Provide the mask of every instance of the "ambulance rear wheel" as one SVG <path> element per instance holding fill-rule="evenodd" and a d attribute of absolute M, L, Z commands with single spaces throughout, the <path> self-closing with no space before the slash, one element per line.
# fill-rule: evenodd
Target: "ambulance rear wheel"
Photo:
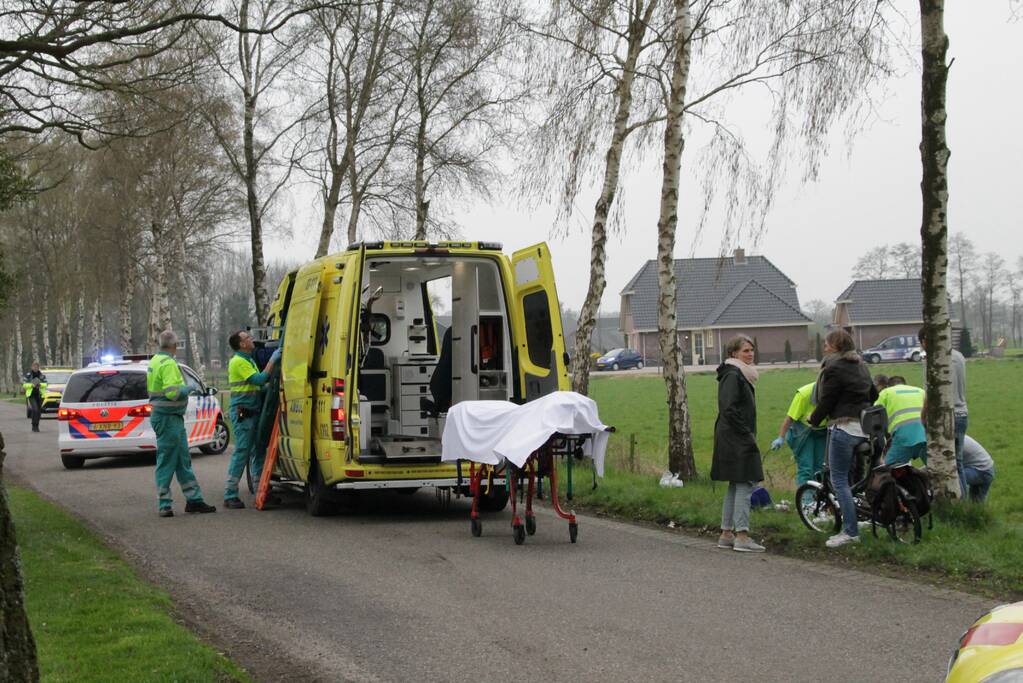
<path fill-rule="evenodd" d="M 327 488 L 314 458 L 310 467 L 308 478 L 305 488 L 305 506 L 308 514 L 315 517 L 329 515 L 333 510 L 331 491 Z"/>
<path fill-rule="evenodd" d="M 509 491 L 503 486 L 499 486 L 493 485 L 489 493 L 481 492 L 479 503 L 479 510 L 486 512 L 499 512 L 505 508 L 509 499 Z"/>
<path fill-rule="evenodd" d="M 81 469 L 84 465 L 85 459 L 82 457 L 61 455 L 61 462 L 66 469 Z"/>

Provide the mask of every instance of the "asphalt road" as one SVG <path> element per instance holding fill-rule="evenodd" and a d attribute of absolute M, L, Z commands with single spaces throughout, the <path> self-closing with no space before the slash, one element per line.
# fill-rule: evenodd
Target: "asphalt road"
<path fill-rule="evenodd" d="M 122 549 L 142 572 L 171 591 L 181 617 L 261 680 L 455 681 L 544 680 L 609 681 L 941 681 L 949 653 L 966 626 L 993 604 L 975 597 L 838 568 L 767 555 L 756 556 L 715 549 L 708 540 L 582 516 L 578 544 L 569 544 L 566 524 L 543 511 L 538 519 L 539 531 L 522 546 L 513 545 L 506 511 L 484 520 L 483 537 L 471 538 L 465 500 L 443 509 L 431 493 L 379 495 L 352 516 L 309 518 L 297 499 L 272 512 L 222 510 L 213 515 L 186 515 L 175 483 L 175 519 L 157 518 L 152 459 L 89 461 L 83 470 L 64 471 L 56 450 L 56 421 L 44 420 L 41 434 L 32 434 L 19 406 L 0 406 L 0 426 L 7 443 L 6 472 L 69 509 Z M 208 501 L 220 505 L 226 456 L 194 456 L 195 469 Z"/>

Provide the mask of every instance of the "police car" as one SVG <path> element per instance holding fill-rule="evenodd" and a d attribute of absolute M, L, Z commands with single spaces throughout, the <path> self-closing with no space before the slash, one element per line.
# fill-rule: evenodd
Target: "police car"
<path fill-rule="evenodd" d="M 149 418 L 153 411 L 147 397 L 147 361 L 114 361 L 110 363 L 95 364 L 72 373 L 64 390 L 58 413 L 60 457 L 65 468 L 74 469 L 82 467 L 85 459 L 156 452 L 156 438 Z M 229 442 L 229 432 L 213 388 L 207 387 L 189 367 L 180 365 L 185 382 L 196 394 L 190 395 L 184 419 L 189 445 L 207 454 L 219 454 L 225 451 Z"/>
<path fill-rule="evenodd" d="M 910 361 L 919 362 L 925 355 L 915 335 L 899 335 L 887 338 L 877 345 L 864 350 L 861 355 L 867 363 L 878 363 L 888 361 Z"/>

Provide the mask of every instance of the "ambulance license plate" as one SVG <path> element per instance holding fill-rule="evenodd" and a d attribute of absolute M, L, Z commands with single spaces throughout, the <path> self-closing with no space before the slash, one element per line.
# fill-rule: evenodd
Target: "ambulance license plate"
<path fill-rule="evenodd" d="M 90 431 L 107 431 L 120 430 L 123 426 L 121 422 L 101 422 L 99 423 L 94 423 L 90 425 Z"/>

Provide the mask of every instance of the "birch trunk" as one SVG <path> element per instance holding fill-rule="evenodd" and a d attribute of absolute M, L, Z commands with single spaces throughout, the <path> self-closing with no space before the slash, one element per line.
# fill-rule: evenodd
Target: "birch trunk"
<path fill-rule="evenodd" d="M 42 355 L 41 364 L 44 365 L 48 364 L 52 358 L 52 351 L 50 339 L 49 310 L 49 287 L 44 287 L 43 293 L 42 310 L 43 314 L 42 327 Z"/>
<path fill-rule="evenodd" d="M 0 620 L 0 630 L 3 634 L 3 642 L 0 648 L 0 681 L 36 682 L 40 679 L 36 646 L 25 607 L 25 589 L 21 569 L 22 565 L 16 537 L 16 531 L 9 507 L 7 493 L 3 478 L 3 464 L 5 457 L 3 438 L 0 434 L 0 597 Z"/>
<path fill-rule="evenodd" d="M 71 367 L 76 367 L 82 362 L 84 355 L 84 351 L 85 317 L 86 319 L 84 288 L 79 290 L 78 305 L 78 316 L 76 322 L 76 336 L 74 354 L 71 360 L 73 364 Z"/>
<path fill-rule="evenodd" d="M 57 350 L 57 358 L 56 362 L 63 367 L 67 366 L 71 348 L 71 332 L 72 330 L 70 302 L 65 299 L 58 307 L 58 311 Z"/>
<path fill-rule="evenodd" d="M 137 279 L 137 272 L 134 264 L 130 264 L 123 275 L 122 294 L 119 310 L 120 334 L 120 351 L 125 354 L 132 353 L 134 349 L 132 317 L 132 305 L 135 294 Z"/>
<path fill-rule="evenodd" d="M 679 347 L 676 313 L 676 283 L 674 267 L 674 251 L 677 231 L 681 158 L 685 143 L 681 128 L 691 56 L 689 36 L 691 32 L 690 21 L 689 0 L 675 0 L 675 19 L 674 56 L 664 138 L 663 175 L 658 233 L 657 253 L 659 290 L 658 305 L 658 323 L 660 352 L 663 362 L 663 376 L 666 387 L 668 408 L 668 469 L 687 482 L 697 475 L 693 452 L 685 372 Z"/>
<path fill-rule="evenodd" d="M 638 19 L 631 22 L 628 49 L 616 95 L 617 107 L 611 140 L 606 154 L 604 176 L 600 194 L 595 204 L 591 238 L 590 275 L 587 294 L 581 310 L 577 326 L 572 357 L 572 381 L 573 391 L 587 395 L 590 369 L 591 337 L 606 284 L 605 273 L 607 230 L 607 220 L 619 183 L 622 149 L 629 133 L 628 124 L 632 103 L 636 64 L 642 48 L 647 21 Z M 648 16 L 655 2 L 651 2 L 646 11 Z"/>
<path fill-rule="evenodd" d="M 329 163 L 331 175 L 324 201 L 324 218 L 321 227 L 321 234 L 315 258 L 320 258 L 328 253 L 335 225 L 337 209 L 340 203 L 340 193 L 345 180 L 346 173 L 345 164 L 348 155 L 338 164 L 337 159 L 337 152 L 339 133 L 335 113 L 337 104 L 336 99 L 336 94 L 333 87 L 328 87 L 328 105 L 330 124 L 328 136 Z"/>
<path fill-rule="evenodd" d="M 950 499 L 958 498 L 960 494 L 955 458 L 950 357 L 952 345 L 946 283 L 947 273 L 947 207 L 948 203 L 947 170 L 950 153 L 946 141 L 946 90 L 948 69 L 946 62 L 948 39 L 943 27 L 944 0 L 920 0 L 922 49 L 922 137 L 920 146 L 922 166 L 922 275 L 923 317 L 928 350 L 926 367 L 928 462 L 936 495 Z"/>
<path fill-rule="evenodd" d="M 31 357 L 29 361 L 29 365 L 34 362 L 40 362 L 39 343 L 38 328 L 36 320 L 36 307 L 30 304 L 30 329 L 29 333 L 31 344 Z"/>
<path fill-rule="evenodd" d="M 177 239 L 178 249 L 178 259 L 181 276 L 181 295 L 184 304 L 187 342 L 189 349 L 189 360 L 192 368 L 199 374 L 200 378 L 205 379 L 205 367 L 199 345 L 198 325 L 196 319 L 192 293 L 186 274 L 185 265 L 187 261 L 184 238 Z"/>
<path fill-rule="evenodd" d="M 425 166 L 426 156 L 426 114 L 420 102 L 420 121 L 417 132 L 414 187 L 415 191 L 416 219 L 416 227 L 415 240 L 425 240 L 429 206 L 429 202 L 426 198 Z"/>
<path fill-rule="evenodd" d="M 24 371 L 23 367 L 24 349 L 23 340 L 22 325 L 19 308 L 15 308 L 14 319 L 15 332 L 14 339 L 15 346 L 14 365 L 14 378 L 16 387 L 20 385 L 20 379 Z"/>
<path fill-rule="evenodd" d="M 101 303 L 98 296 L 94 301 L 92 321 L 92 345 L 91 352 L 93 361 L 99 361 L 102 354 L 103 339 L 104 335 Z"/>
<path fill-rule="evenodd" d="M 171 327 L 167 277 L 164 255 L 157 251 L 153 258 L 152 301 L 150 309 L 149 332 L 147 343 L 147 353 L 155 353 L 158 349 L 158 337 L 161 332 Z M 151 225 L 153 241 L 155 245 L 164 244 L 164 228 L 158 221 L 154 221 Z"/>
<path fill-rule="evenodd" d="M 245 167 L 246 202 L 250 223 L 250 235 L 252 263 L 254 306 L 257 325 L 266 319 L 268 311 L 268 297 L 265 283 L 266 273 L 263 249 L 262 215 L 258 195 L 258 163 L 256 158 L 254 135 L 256 106 L 258 95 L 258 83 L 254 82 L 256 65 L 252 61 L 255 56 L 250 41 L 251 34 L 247 31 L 249 2 L 245 0 L 240 8 L 240 21 L 239 46 L 244 82 L 243 95 L 244 99 L 243 140 Z"/>

